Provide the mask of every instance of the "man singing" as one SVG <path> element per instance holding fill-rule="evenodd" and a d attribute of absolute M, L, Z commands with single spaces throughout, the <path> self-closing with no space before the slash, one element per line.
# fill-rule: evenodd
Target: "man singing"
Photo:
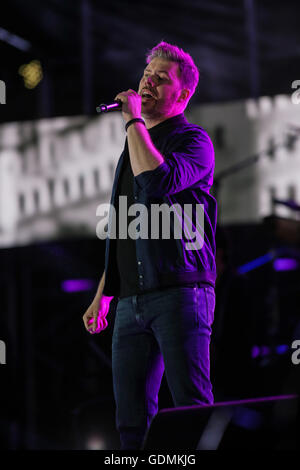
<path fill-rule="evenodd" d="M 190 55 L 173 45 L 161 41 L 147 56 L 147 65 L 139 84 L 138 92 L 130 90 L 119 93 L 115 98 L 121 101 L 127 136 L 124 150 L 117 164 L 110 203 L 118 213 L 120 197 L 127 196 L 127 208 L 139 203 L 148 210 L 150 225 L 155 232 L 157 220 L 151 220 L 151 206 L 164 204 L 173 209 L 170 219 L 170 237 L 152 236 L 149 228 L 149 237 L 106 237 L 105 269 L 93 302 L 83 316 L 85 327 L 92 334 L 106 329 L 109 304 L 114 295 L 118 298 L 112 342 L 112 366 L 117 428 L 120 434 L 121 449 L 142 449 L 147 429 L 158 410 L 158 395 L 164 371 L 175 406 L 202 405 L 213 404 L 213 398 L 210 374 L 209 349 L 215 302 L 215 247 L 216 201 L 209 193 L 213 181 L 214 153 L 210 138 L 202 128 L 187 122 L 184 111 L 197 86 L 199 73 Z M 191 237 L 185 231 L 181 238 L 175 237 L 175 222 L 188 208 L 192 208 L 192 218 L 188 217 Z M 202 207 L 203 224 L 198 224 L 196 207 Z M 186 239 L 194 238 L 202 243 L 188 244 Z M 132 218 L 126 218 L 128 226 Z M 141 233 L 144 227 L 138 227 Z"/>

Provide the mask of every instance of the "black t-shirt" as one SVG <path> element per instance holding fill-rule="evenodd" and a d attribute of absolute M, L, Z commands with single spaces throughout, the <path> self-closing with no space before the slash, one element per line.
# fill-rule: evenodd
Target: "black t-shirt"
<path fill-rule="evenodd" d="M 119 297 L 125 297 L 130 295 L 134 295 L 140 292 L 138 280 L 137 262 L 136 255 L 135 240 L 129 237 L 125 239 L 121 239 L 118 237 L 116 241 L 116 255 L 120 279 L 120 293 Z M 128 149 L 127 141 L 126 140 L 124 155 L 124 160 L 122 172 L 120 176 L 118 196 L 127 196 L 127 207 L 135 203 L 133 191 L 133 182 L 134 176 L 132 171 Z M 128 225 L 136 216 L 127 216 Z M 118 218 L 117 216 L 117 233 L 119 233 Z M 117 212 L 119 214 L 119 206 Z"/>

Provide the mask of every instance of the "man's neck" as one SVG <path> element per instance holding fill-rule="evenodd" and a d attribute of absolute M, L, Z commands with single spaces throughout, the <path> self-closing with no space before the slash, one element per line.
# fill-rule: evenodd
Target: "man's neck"
<path fill-rule="evenodd" d="M 172 113 L 169 115 L 162 116 L 154 118 L 148 117 L 150 118 L 142 116 L 144 118 L 147 130 L 148 129 L 150 129 L 155 126 L 166 120 L 176 116 L 182 113 L 184 111 L 177 111 L 173 113 Z"/>

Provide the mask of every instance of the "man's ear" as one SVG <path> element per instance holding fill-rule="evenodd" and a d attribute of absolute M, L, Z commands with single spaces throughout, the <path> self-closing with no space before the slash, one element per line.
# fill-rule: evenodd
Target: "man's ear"
<path fill-rule="evenodd" d="M 186 88 L 185 88 L 181 90 L 178 100 L 178 102 L 182 102 L 187 101 L 190 95 L 190 90 Z"/>

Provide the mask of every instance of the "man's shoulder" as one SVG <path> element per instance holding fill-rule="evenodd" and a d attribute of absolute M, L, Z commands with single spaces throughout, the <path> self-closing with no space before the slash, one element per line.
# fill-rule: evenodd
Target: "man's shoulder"
<path fill-rule="evenodd" d="M 181 122 L 183 130 L 190 131 L 198 132 L 201 133 L 209 135 L 208 134 L 206 130 L 206 129 L 199 124 L 198 123 L 190 122 L 184 114 L 183 119 Z"/>
<path fill-rule="evenodd" d="M 199 139 L 203 141 L 207 141 L 211 143 L 211 139 L 208 133 L 204 128 L 197 124 L 191 123 L 185 119 L 181 124 L 181 125 L 174 129 L 170 136 L 171 139 L 185 140 L 194 139 Z"/>

